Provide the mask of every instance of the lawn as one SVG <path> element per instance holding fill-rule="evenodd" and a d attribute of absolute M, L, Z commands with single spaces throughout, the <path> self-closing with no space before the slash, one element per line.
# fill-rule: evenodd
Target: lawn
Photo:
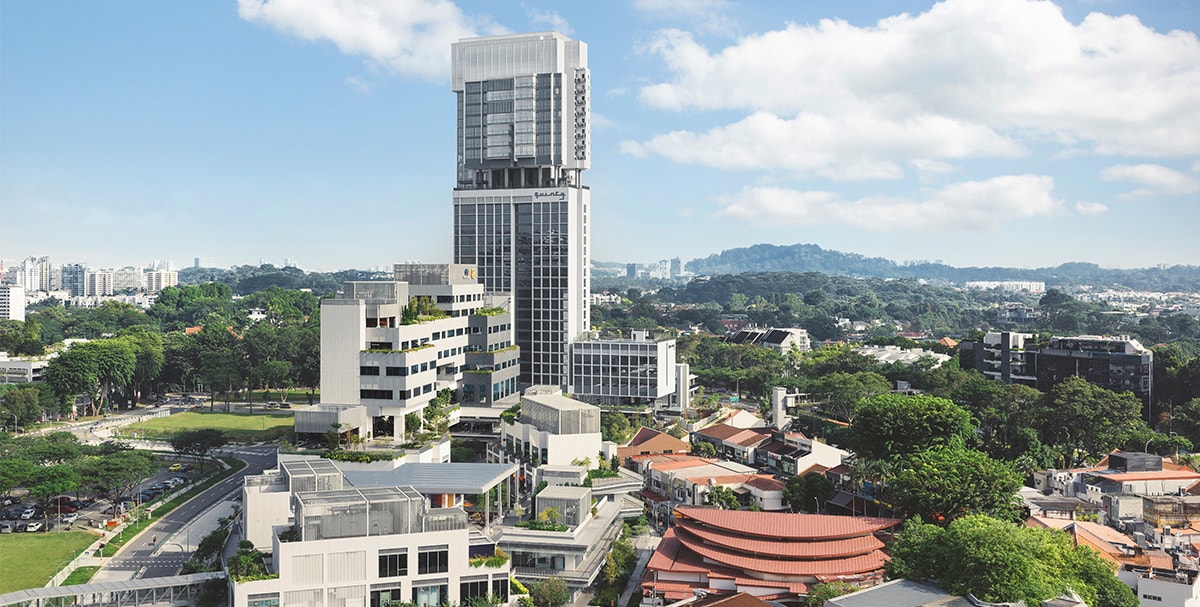
<path fill-rule="evenodd" d="M 211 413 L 191 411 L 149 420 L 122 427 L 120 431 L 122 436 L 129 437 L 136 432 L 139 438 L 158 438 L 168 440 L 177 432 L 202 429 L 215 429 L 224 431 L 232 442 L 247 442 L 270 441 L 289 435 L 294 423 L 293 417 L 289 415 L 265 414 Z"/>
<path fill-rule="evenodd" d="M 76 569 L 63 581 L 62 586 L 86 584 L 99 570 L 100 566 L 83 566 Z"/>
<path fill-rule="evenodd" d="M 0 536 L 0 571 L 4 572 L 0 577 L 0 594 L 44 586 L 50 579 L 63 566 L 99 537 L 94 533 L 83 531 L 6 534 Z"/>

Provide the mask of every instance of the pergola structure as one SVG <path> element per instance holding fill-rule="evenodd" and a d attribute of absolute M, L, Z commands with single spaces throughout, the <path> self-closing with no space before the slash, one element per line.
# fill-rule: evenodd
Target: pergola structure
<path fill-rule="evenodd" d="M 227 578 L 225 572 L 207 572 L 187 575 L 105 582 L 89 584 L 28 589 L 0 595 L 0 607 L 53 607 L 61 605 L 71 605 L 75 607 L 145 607 L 194 605 L 203 585 L 212 580 L 218 580 L 224 585 Z"/>

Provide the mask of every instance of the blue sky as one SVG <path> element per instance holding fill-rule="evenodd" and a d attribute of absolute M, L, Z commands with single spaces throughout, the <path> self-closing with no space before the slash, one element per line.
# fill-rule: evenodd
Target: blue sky
<path fill-rule="evenodd" d="M 454 118 L 449 81 L 449 43 L 464 36 L 557 29 L 588 44 L 593 81 L 593 167 L 585 176 L 593 201 L 593 259 L 643 262 L 678 256 L 686 260 L 742 245 L 803 243 L 899 260 L 941 260 L 954 265 L 1041 266 L 1083 260 L 1114 268 L 1200 262 L 1200 6 L 1190 1 L 952 0 L 943 3 L 732 0 L 587 2 L 395 0 L 242 0 L 238 2 L 107 2 L 5 1 L 0 8 L 0 260 L 47 254 L 57 263 L 84 261 L 99 268 L 168 259 L 185 266 L 198 256 L 216 266 L 294 259 L 307 269 L 363 268 L 407 260 L 450 261 Z"/>

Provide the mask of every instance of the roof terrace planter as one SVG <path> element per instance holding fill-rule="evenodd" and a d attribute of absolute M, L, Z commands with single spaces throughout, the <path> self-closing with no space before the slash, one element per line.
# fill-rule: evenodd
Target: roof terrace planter
<path fill-rule="evenodd" d="M 485 308 L 481 308 L 473 312 L 473 315 L 482 316 L 494 316 L 508 313 L 507 309 L 500 307 L 487 307 Z"/>
<path fill-rule="evenodd" d="M 399 350 L 393 349 L 365 349 L 360 352 L 367 353 L 399 354 L 408 353 L 435 347 L 433 343 L 426 343 L 406 349 Z"/>

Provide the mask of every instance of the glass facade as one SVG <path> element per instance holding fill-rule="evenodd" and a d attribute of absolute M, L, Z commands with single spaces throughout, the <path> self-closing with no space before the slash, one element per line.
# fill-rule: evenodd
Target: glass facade
<path fill-rule="evenodd" d="M 553 32 L 472 39 L 453 44 L 452 90 L 457 94 L 457 182 L 455 200 L 454 262 L 475 264 L 486 291 L 513 294 L 515 339 L 521 350 L 521 383 L 565 386 L 568 373 L 567 344 L 589 327 L 588 290 L 590 263 L 587 228 L 588 191 L 581 184 L 581 174 L 590 164 L 590 77 L 586 65 L 586 45 Z"/>

